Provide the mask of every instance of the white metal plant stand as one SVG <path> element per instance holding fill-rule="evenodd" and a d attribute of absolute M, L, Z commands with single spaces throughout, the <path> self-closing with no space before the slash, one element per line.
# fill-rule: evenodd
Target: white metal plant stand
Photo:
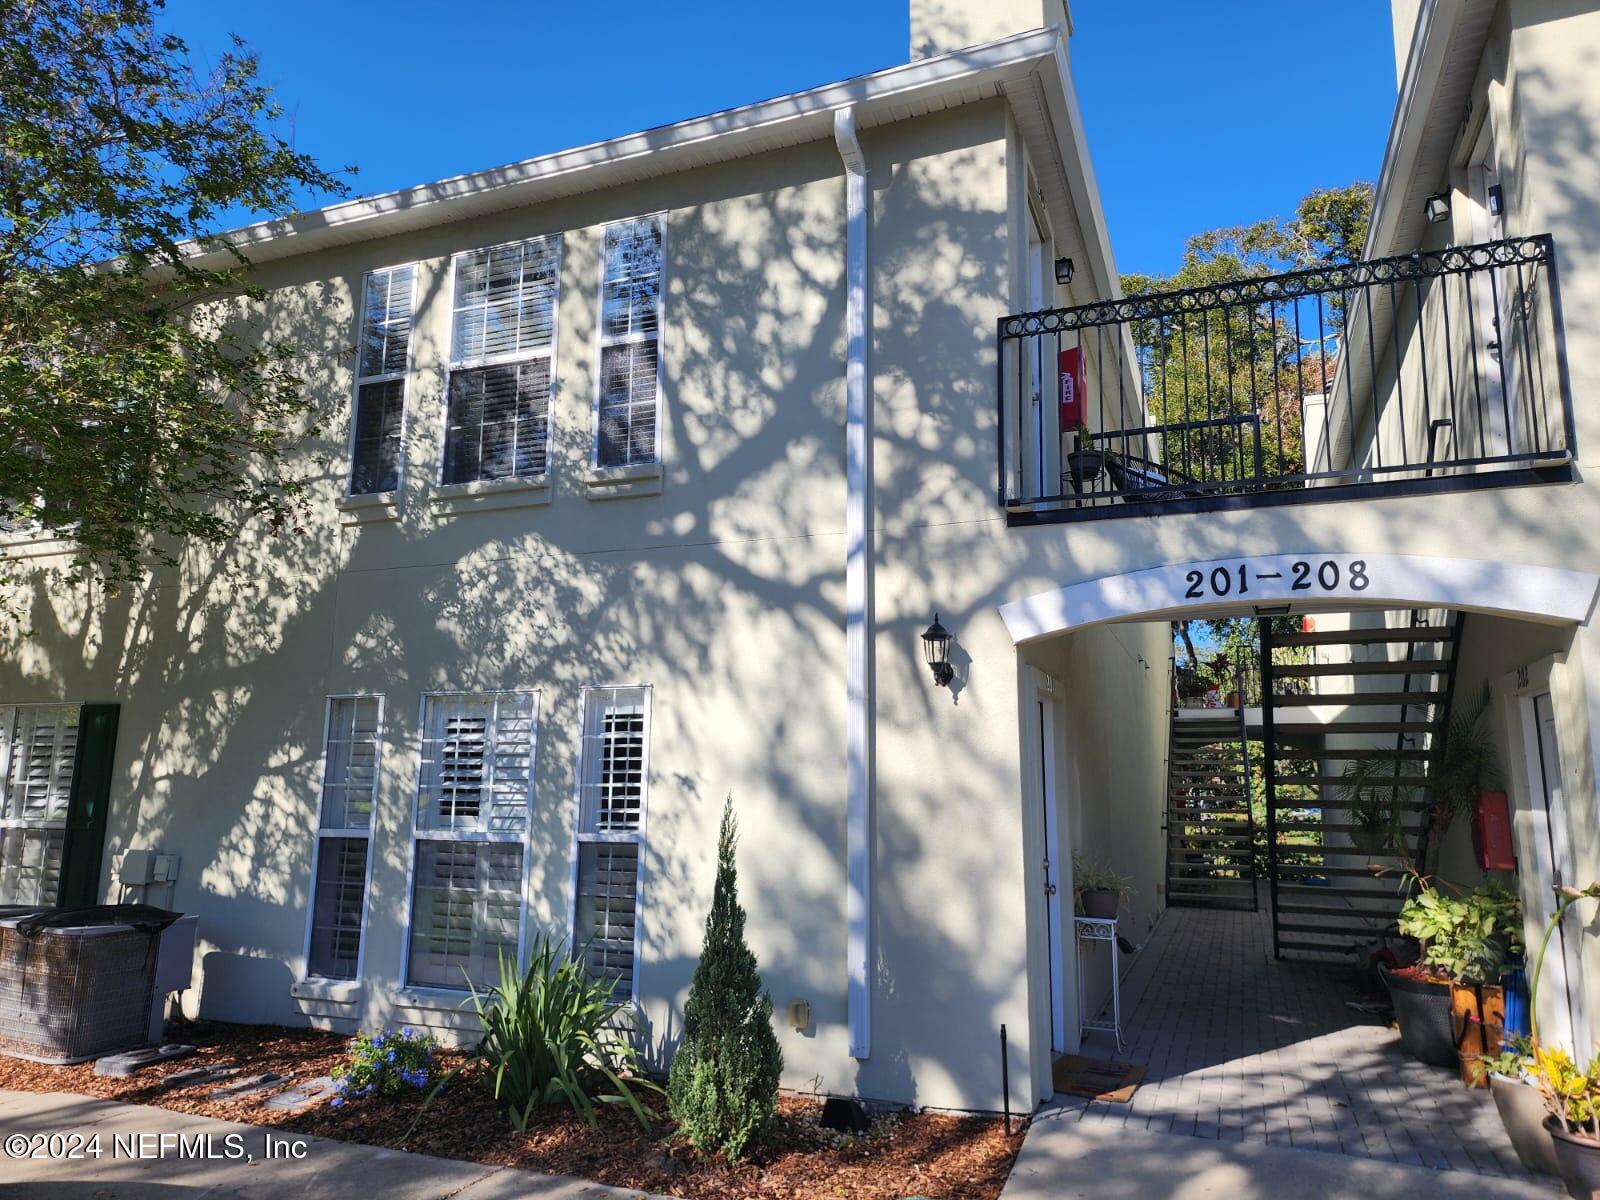
<path fill-rule="evenodd" d="M 1120 970 L 1117 919 L 1076 916 L 1075 921 L 1080 967 L 1078 973 L 1080 1036 L 1091 1031 L 1104 1031 L 1113 1033 L 1119 1053 L 1123 1048 L 1120 1011 Z M 1085 948 L 1098 942 L 1108 944 L 1110 955 L 1111 979 L 1111 1021 L 1090 1019 L 1085 992 L 1085 973 L 1082 969 Z"/>

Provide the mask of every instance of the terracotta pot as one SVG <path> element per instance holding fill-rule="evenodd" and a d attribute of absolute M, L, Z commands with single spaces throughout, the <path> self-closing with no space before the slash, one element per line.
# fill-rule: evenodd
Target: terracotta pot
<path fill-rule="evenodd" d="M 1459 1060 L 1451 1027 L 1451 989 L 1447 982 L 1416 979 L 1395 974 L 1385 966 L 1380 966 L 1380 975 L 1390 993 L 1403 1048 L 1416 1059 L 1428 1065 L 1458 1068 Z"/>
<path fill-rule="evenodd" d="M 1562 1121 L 1553 1115 L 1548 1115 L 1543 1126 L 1551 1136 L 1558 1172 L 1570 1195 L 1577 1200 L 1600 1200 L 1600 1142 L 1569 1132 Z"/>
<path fill-rule="evenodd" d="M 1102 889 L 1087 889 L 1079 893 L 1083 916 L 1102 919 L 1115 919 L 1118 911 L 1118 896 L 1116 892 Z"/>
<path fill-rule="evenodd" d="M 1496 1073 L 1489 1075 L 1489 1087 L 1504 1128 L 1520 1162 L 1529 1170 L 1552 1175 L 1559 1175 L 1552 1135 L 1544 1127 L 1547 1112 L 1535 1086 L 1523 1080 Z"/>

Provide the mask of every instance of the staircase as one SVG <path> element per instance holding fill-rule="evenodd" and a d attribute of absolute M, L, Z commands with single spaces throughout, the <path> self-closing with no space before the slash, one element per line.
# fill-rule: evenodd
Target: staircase
<path fill-rule="evenodd" d="M 1174 710 L 1171 717 L 1166 835 L 1167 841 L 1166 897 L 1169 904 L 1255 908 L 1257 904 L 1256 874 L 1253 867 L 1255 831 L 1250 802 L 1250 766 L 1244 710 Z"/>
<path fill-rule="evenodd" d="M 1263 693 L 1260 729 L 1266 809 L 1265 831 L 1275 954 L 1325 959 L 1358 953 L 1392 928 L 1403 897 L 1397 867 L 1422 853 L 1429 799 L 1427 784 L 1448 722 L 1463 618 L 1446 610 L 1415 611 L 1364 615 L 1362 628 L 1272 635 L 1269 620 L 1261 621 Z M 1352 772 L 1360 772 L 1361 790 L 1351 798 Z M 1334 709 L 1327 720 L 1316 720 L 1319 705 Z"/>

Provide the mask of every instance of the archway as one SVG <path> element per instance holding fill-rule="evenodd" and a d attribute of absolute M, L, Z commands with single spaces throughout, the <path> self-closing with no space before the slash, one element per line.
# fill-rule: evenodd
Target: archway
<path fill-rule="evenodd" d="M 1000 606 L 999 611 L 1015 644 L 1110 621 L 1172 619 L 1289 603 L 1319 608 L 1376 607 L 1424 607 L 1493 614 L 1559 624 L 1585 624 L 1594 604 L 1600 576 L 1586 572 L 1522 564 L 1427 556 L 1309 552 L 1185 562 L 1097 578 L 1039 593 Z"/>

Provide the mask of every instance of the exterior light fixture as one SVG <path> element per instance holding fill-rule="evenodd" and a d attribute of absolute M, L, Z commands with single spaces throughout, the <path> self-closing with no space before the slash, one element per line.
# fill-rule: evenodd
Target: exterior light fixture
<path fill-rule="evenodd" d="M 940 623 L 936 612 L 934 621 L 921 636 L 924 643 L 925 657 L 932 671 L 936 686 L 948 686 L 954 678 L 954 670 L 949 661 L 949 651 L 952 635 Z"/>
<path fill-rule="evenodd" d="M 1443 222 L 1449 218 L 1451 209 L 1449 193 L 1441 192 L 1428 197 L 1425 206 L 1425 211 L 1428 221 L 1432 223 Z"/>
<path fill-rule="evenodd" d="M 1490 215 L 1498 217 L 1502 215 L 1504 206 L 1502 188 L 1498 183 L 1487 187 L 1487 205 Z"/>
<path fill-rule="evenodd" d="M 1056 282 L 1060 285 L 1065 286 L 1071 283 L 1075 270 L 1073 259 L 1069 257 L 1063 257 L 1055 260 L 1054 268 Z"/>

